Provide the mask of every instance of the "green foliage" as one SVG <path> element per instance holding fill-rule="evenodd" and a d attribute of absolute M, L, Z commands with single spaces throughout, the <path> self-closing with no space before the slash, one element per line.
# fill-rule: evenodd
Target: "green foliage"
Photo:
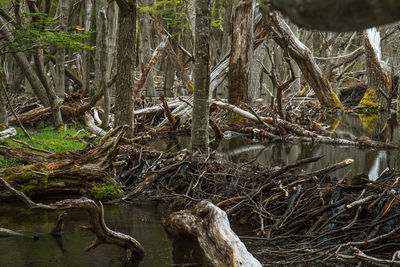
<path fill-rule="evenodd" d="M 93 189 L 93 196 L 97 199 L 103 200 L 107 200 L 119 198 L 123 196 L 124 194 L 124 192 L 118 184 L 102 184 L 98 186 L 95 186 Z"/>
<path fill-rule="evenodd" d="M 21 164 L 22 163 L 17 160 L 12 158 L 8 159 L 4 158 L 1 156 L 0 157 L 0 168 L 6 168 L 16 166 Z"/>
<path fill-rule="evenodd" d="M 155 3 L 151 3 L 147 6 L 138 6 L 139 11 L 144 13 L 147 12 L 153 15 L 163 17 L 167 23 L 169 30 L 174 29 L 181 29 L 188 30 L 188 23 L 186 14 L 186 10 L 185 6 L 187 1 L 183 0 L 162 0 Z"/>
<path fill-rule="evenodd" d="M 52 47 L 67 48 L 78 50 L 93 50 L 93 48 L 81 42 L 84 38 L 88 37 L 91 33 L 77 33 L 63 32 L 57 28 L 59 21 L 56 19 L 48 18 L 46 14 L 36 13 L 23 13 L 24 21 L 13 30 L 13 38 L 10 42 L 2 41 L 1 48 L 2 53 L 11 52 L 33 51 L 38 48 L 42 48 L 43 49 Z M 32 21 L 28 18 L 37 18 Z"/>
<path fill-rule="evenodd" d="M 73 127 L 66 130 L 56 130 L 52 127 L 39 128 L 40 127 L 33 130 L 28 131 L 32 138 L 30 141 L 23 133 L 21 129 L 17 129 L 18 135 L 12 138 L 23 141 L 34 147 L 43 149 L 58 153 L 60 153 L 72 150 L 79 150 L 84 149 L 85 145 L 73 139 L 67 137 L 75 134 L 79 130 Z M 25 149 L 21 144 L 16 143 L 9 139 L 5 139 L 4 142 L 9 146 Z"/>

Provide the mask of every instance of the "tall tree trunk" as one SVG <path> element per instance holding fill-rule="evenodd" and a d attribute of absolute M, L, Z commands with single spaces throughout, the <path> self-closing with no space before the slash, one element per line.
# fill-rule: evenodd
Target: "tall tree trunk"
<path fill-rule="evenodd" d="M 231 30 L 232 37 L 231 50 L 231 55 L 229 65 L 229 72 L 228 76 L 229 80 L 229 103 L 235 105 L 239 104 L 242 101 L 248 103 L 249 101 L 249 94 L 248 94 L 250 66 L 251 55 L 253 51 L 253 20 L 254 6 L 255 2 L 252 0 L 242 0 L 239 6 L 237 7 Z"/>
<path fill-rule="evenodd" d="M 82 61 L 82 70 L 83 88 L 83 92 L 88 92 L 90 84 L 90 51 L 85 50 L 84 52 L 83 50 Z M 85 33 L 91 31 L 92 14 L 93 10 L 93 0 L 87 0 L 85 1 L 86 5 L 86 12 L 84 28 L 85 28 Z M 85 45 L 90 45 L 90 36 L 84 40 Z"/>
<path fill-rule="evenodd" d="M 143 12 L 145 13 L 141 13 L 140 22 L 140 60 L 142 70 L 149 62 L 152 54 L 151 43 L 151 34 L 152 26 L 150 14 L 147 12 Z M 153 68 L 148 74 L 144 87 L 146 90 L 146 94 L 150 96 L 156 96 L 155 88 L 154 83 L 154 76 L 155 74 Z M 141 3 L 142 6 L 149 6 L 149 0 L 142 0 Z"/>
<path fill-rule="evenodd" d="M 95 85 L 96 91 L 100 91 L 103 92 L 103 98 L 109 98 L 109 94 L 108 90 L 106 86 L 107 72 L 107 49 L 106 45 L 107 29 L 107 0 L 98 0 L 96 6 L 97 10 L 96 21 L 96 42 L 95 65 Z M 109 119 L 108 120 L 109 114 L 102 119 L 107 119 L 102 121 L 102 128 L 105 129 L 108 127 Z"/>
<path fill-rule="evenodd" d="M 103 125 L 108 127 L 110 120 L 111 98 L 111 93 L 113 88 L 115 87 L 114 84 L 112 86 L 108 86 L 108 81 L 112 79 L 113 71 L 113 67 L 115 62 L 116 56 L 116 41 L 118 26 L 118 18 L 119 14 L 116 2 L 108 4 L 107 14 L 108 22 L 107 27 L 106 50 L 107 59 L 106 80 L 106 84 L 104 94 L 104 111 L 102 119 Z"/>
<path fill-rule="evenodd" d="M 65 88 L 65 49 L 60 47 L 56 49 L 56 72 L 57 76 L 55 90 L 58 97 L 64 98 Z M 71 0 L 59 0 L 60 14 L 60 24 L 59 26 L 61 31 L 66 31 L 67 29 L 69 9 L 70 3 L 71 5 Z"/>
<path fill-rule="evenodd" d="M 133 136 L 134 122 L 134 117 L 133 112 L 134 108 L 133 97 L 135 62 L 136 29 L 136 0 L 116 0 L 117 3 L 120 9 L 120 16 L 118 36 L 117 47 L 117 77 L 116 82 L 115 103 L 118 103 L 115 107 L 115 126 L 128 125 L 129 128 L 127 134 L 128 138 Z"/>
<path fill-rule="evenodd" d="M 228 52 L 230 45 L 230 36 L 232 20 L 232 14 L 234 1 L 232 0 L 225 0 L 225 9 L 223 25 L 223 33 L 222 42 L 221 53 L 221 57 L 224 57 L 227 52 Z"/>
<path fill-rule="evenodd" d="M 194 91 L 193 109 L 192 118 L 191 140 L 193 149 L 207 150 L 209 139 L 208 135 L 209 115 L 209 96 L 210 74 L 210 68 L 209 64 L 210 56 L 210 34 L 211 12 L 211 0 L 196 0 L 196 16 L 195 47 Z"/>

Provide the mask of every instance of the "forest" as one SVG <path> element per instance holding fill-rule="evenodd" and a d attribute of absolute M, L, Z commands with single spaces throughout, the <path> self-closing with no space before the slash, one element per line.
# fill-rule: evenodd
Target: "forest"
<path fill-rule="evenodd" d="M 400 266 L 400 260 L 400 131 L 400 96 L 398 91 L 400 72 L 400 2 L 392 0 L 18 0 L 0 0 L 0 266 L 345 266 Z"/>

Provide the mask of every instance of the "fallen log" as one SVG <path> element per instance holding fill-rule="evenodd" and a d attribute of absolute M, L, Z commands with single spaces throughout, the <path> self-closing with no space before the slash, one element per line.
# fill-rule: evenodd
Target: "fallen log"
<path fill-rule="evenodd" d="M 249 253 L 244 245 L 236 234 L 231 230 L 228 218 L 225 212 L 208 201 L 202 201 L 195 206 L 193 210 L 186 210 L 170 214 L 169 225 L 173 234 L 178 236 L 183 235 L 188 235 L 197 238 L 198 241 L 205 255 L 213 265 L 218 267 L 227 266 L 231 267 L 262 266 L 260 262 Z"/>
<path fill-rule="evenodd" d="M 3 139 L 4 139 L 17 135 L 17 132 L 15 128 L 9 128 L 0 132 L 0 140 Z"/>
<path fill-rule="evenodd" d="M 127 250 L 127 256 L 129 260 L 139 260 L 143 258 L 144 254 L 144 249 L 139 242 L 130 236 L 122 233 L 111 230 L 107 226 L 104 219 L 104 209 L 102 204 L 98 205 L 92 200 L 84 197 L 77 199 L 68 199 L 49 204 L 43 204 L 34 202 L 22 192 L 17 190 L 14 188 L 2 178 L 0 178 L 0 183 L 25 203 L 30 209 L 39 209 L 55 211 L 62 211 L 71 209 L 75 209 L 85 210 L 89 216 L 89 229 L 96 235 L 96 239 L 89 245 L 85 248 L 86 252 L 91 250 L 102 244 L 113 244 Z"/>
<path fill-rule="evenodd" d="M 41 155 L 34 153 L 24 151 L 24 153 L 5 147 L 0 147 L 0 151 L 13 155 L 20 155 L 20 159 L 25 159 L 33 164 L 11 167 L 0 170 L 0 176 L 19 190 L 33 196 L 45 196 L 55 194 L 94 195 L 99 191 L 102 184 L 115 184 L 115 181 L 107 174 L 106 170 L 110 167 L 114 159 L 117 148 L 127 128 L 121 126 L 112 130 L 102 138 L 99 144 L 94 149 L 90 150 L 78 158 L 71 156 L 67 157 L 63 154 L 60 154 L 61 161 L 52 155 Z M 6 198 L 11 197 L 5 193 L 0 189 L 0 196 Z M 48 160 L 53 157 L 57 160 Z"/>

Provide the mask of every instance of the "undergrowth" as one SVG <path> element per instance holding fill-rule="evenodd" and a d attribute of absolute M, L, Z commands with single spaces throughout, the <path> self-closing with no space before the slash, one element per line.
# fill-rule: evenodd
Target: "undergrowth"
<path fill-rule="evenodd" d="M 25 136 L 23 132 L 20 128 L 16 128 L 18 135 L 0 141 L 5 145 L 24 150 L 31 151 L 30 149 L 24 147 L 24 145 L 11 141 L 14 139 L 25 142 L 34 147 L 46 150 L 57 153 L 67 152 L 73 150 L 79 150 L 84 149 L 85 145 L 77 140 L 77 138 L 72 138 L 80 128 L 73 126 L 67 129 L 55 130 L 53 127 L 50 126 L 46 127 L 39 127 L 32 129 L 27 130 L 29 134 L 32 138 L 32 140 Z M 13 159 L 5 159 L 0 156 L 0 168 L 4 168 L 21 164 L 17 160 Z M 82 138 L 86 134 L 79 134 L 78 138 Z"/>

